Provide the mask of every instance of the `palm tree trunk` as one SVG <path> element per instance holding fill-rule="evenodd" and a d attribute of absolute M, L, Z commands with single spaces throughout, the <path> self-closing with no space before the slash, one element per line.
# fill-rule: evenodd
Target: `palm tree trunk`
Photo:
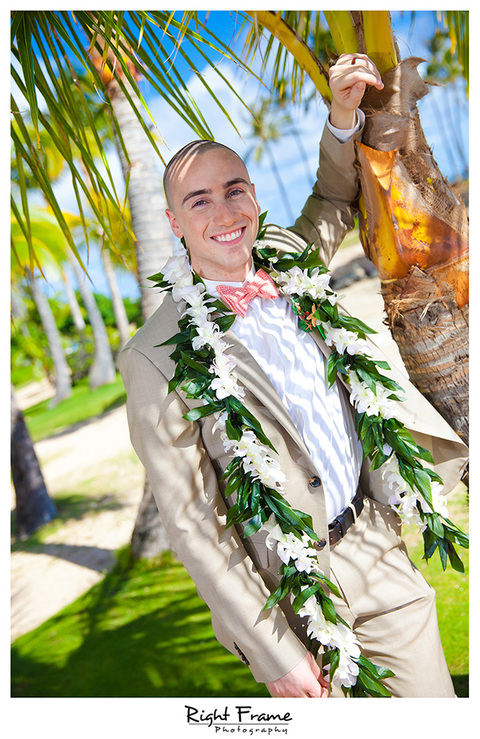
<path fill-rule="evenodd" d="M 382 78 L 385 86 L 382 91 L 368 90 L 362 104 L 367 120 L 362 144 L 357 148 L 363 199 L 360 222 L 362 242 L 367 256 L 376 264 L 382 283 L 382 292 L 389 325 L 412 382 L 432 403 L 464 441 L 468 442 L 468 218 L 463 204 L 441 174 L 424 137 L 415 102 L 429 90 L 417 72 L 418 58 L 406 60 Z"/>
<path fill-rule="evenodd" d="M 55 379 L 55 394 L 50 402 L 50 406 L 54 406 L 71 395 L 71 379 L 70 372 L 63 348 L 60 334 L 56 325 L 55 319 L 47 298 L 41 289 L 34 275 L 31 275 L 30 284 L 33 298 L 35 302 L 47 338 L 52 359 L 54 365 Z"/>
<path fill-rule="evenodd" d="M 12 385 L 11 387 L 11 465 L 12 477 L 16 495 L 16 534 L 18 538 L 25 538 L 56 516 L 56 507 L 53 501 L 49 496 L 35 450 L 22 413 L 18 405 Z"/>
<path fill-rule="evenodd" d="M 127 151 L 128 159 L 117 137 L 117 148 L 124 176 L 128 186 L 128 198 L 136 242 L 137 275 L 141 291 L 142 301 L 142 312 L 144 319 L 148 318 L 160 304 L 162 295 L 151 288 L 152 283 L 147 278 L 159 271 L 173 251 L 173 237 L 165 214 L 166 204 L 155 154 L 129 102 L 116 80 L 112 78 L 106 88 L 112 104 L 115 118 Z M 129 88 L 129 94 L 136 100 L 133 90 Z M 137 107 L 141 111 L 141 105 L 139 100 Z"/>
<path fill-rule="evenodd" d="M 74 323 L 76 329 L 79 334 L 81 334 L 85 331 L 86 325 L 75 293 L 73 289 L 69 278 L 65 271 L 62 271 L 62 278 L 64 283 L 67 300 Z"/>
<path fill-rule="evenodd" d="M 173 237 L 165 214 L 166 204 L 161 179 L 155 163 L 155 155 L 149 142 L 128 101 L 116 80 L 112 78 L 107 90 L 128 155 L 128 160 L 117 136 L 117 147 L 125 179 L 128 184 L 128 198 L 132 221 L 132 226 L 136 239 L 137 275 L 141 291 L 142 314 L 145 321 L 161 303 L 162 295 L 152 289 L 148 277 L 159 271 L 173 251 Z M 144 493 L 132 535 L 132 553 L 137 558 L 149 558 L 157 556 L 170 548 L 167 536 L 157 508 L 149 480 L 145 478 Z M 129 92 L 135 100 L 134 92 L 130 88 Z M 140 101 L 137 108 L 141 110 Z"/>
<path fill-rule="evenodd" d="M 111 348 L 103 319 L 92 292 L 87 285 L 85 277 L 74 257 L 72 256 L 69 261 L 76 276 L 84 304 L 88 314 L 94 337 L 95 347 L 95 351 L 94 360 L 89 372 L 89 386 L 93 389 L 112 382 L 115 380 L 116 372 Z"/>
<path fill-rule="evenodd" d="M 132 554 L 135 559 L 146 558 L 153 558 L 170 549 L 170 544 L 164 527 L 153 495 L 153 491 L 147 477 L 145 479 L 144 494 L 137 515 L 131 541 Z"/>
<path fill-rule="evenodd" d="M 120 349 L 128 342 L 130 336 L 130 331 L 128 319 L 125 307 L 119 288 L 111 258 L 110 253 L 107 248 L 101 248 L 101 255 L 112 300 L 113 309 L 117 328 L 120 336 Z"/>

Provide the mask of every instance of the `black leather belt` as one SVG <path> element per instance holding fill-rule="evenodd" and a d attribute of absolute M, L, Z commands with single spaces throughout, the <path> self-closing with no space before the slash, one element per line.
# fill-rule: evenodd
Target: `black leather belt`
<path fill-rule="evenodd" d="M 332 546 L 342 539 L 350 527 L 356 520 L 362 511 L 364 506 L 364 500 L 363 493 L 359 487 L 351 502 L 329 525 L 329 540 L 330 546 Z"/>

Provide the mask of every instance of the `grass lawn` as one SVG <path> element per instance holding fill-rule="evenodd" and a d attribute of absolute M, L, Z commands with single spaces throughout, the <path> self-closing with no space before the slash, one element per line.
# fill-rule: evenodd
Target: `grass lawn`
<path fill-rule="evenodd" d="M 118 372 L 115 381 L 93 391 L 89 388 L 87 378 L 73 387 L 71 397 L 63 401 L 53 408 L 49 407 L 50 401 L 45 400 L 25 410 L 24 415 L 29 431 L 34 442 L 47 438 L 70 427 L 88 420 L 125 403 L 126 399 L 126 393 L 119 373 Z"/>
<path fill-rule="evenodd" d="M 130 566 L 127 553 L 123 552 L 118 567 L 82 597 L 34 630 L 18 639 L 12 647 L 12 696 L 17 697 L 222 697 L 237 696 L 260 697 L 269 696 L 264 686 L 255 682 L 248 668 L 216 642 L 211 627 L 209 613 L 182 565 L 168 554 L 159 561 L 142 561 Z"/>
<path fill-rule="evenodd" d="M 12 697 L 267 697 L 268 693 L 263 685 L 256 683 L 245 665 L 216 642 L 211 627 L 209 613 L 184 568 L 169 554 L 160 560 L 131 563 L 127 550 L 120 552 L 118 566 L 82 597 L 35 629 L 12 643 Z M 437 555 L 427 564 L 422 559 L 422 536 L 406 530 L 405 537 L 411 557 L 437 592 L 440 633 L 447 661 L 459 697 L 468 696 L 468 579 L 449 568 L 443 573 Z M 124 402 L 125 397 L 122 381 L 118 376 L 116 382 L 92 392 L 86 384 L 77 386 L 72 397 L 50 410 L 46 401 L 26 410 L 25 415 L 34 440 L 44 438 L 55 432 L 86 420 Z M 89 494 L 80 488 L 71 491 L 59 501 L 62 521 L 82 515 L 92 506 Z M 468 516 L 465 490 L 461 486 L 450 498 L 450 518 L 463 529 L 467 531 Z M 40 533 L 23 542 L 21 548 L 40 545 L 43 537 Z M 105 482 L 97 470 L 98 487 L 104 489 Z M 114 501 L 102 502 L 101 495 L 94 505 L 114 505 Z M 468 573 L 468 553 L 461 552 L 462 557 Z M 115 487 L 115 475 L 109 484 Z"/>
<path fill-rule="evenodd" d="M 465 566 L 465 575 L 456 572 L 449 566 L 443 572 L 437 552 L 427 564 L 423 558 L 423 543 L 421 536 L 411 531 L 405 531 L 404 536 L 411 557 L 426 579 L 437 592 L 437 608 L 440 632 L 445 655 L 458 697 L 468 697 L 469 652 L 469 585 L 468 581 L 469 563 L 468 550 L 459 549 L 458 552 Z M 449 497 L 449 517 L 463 531 L 468 532 L 468 516 L 467 495 L 464 488 L 461 484 Z"/>
<path fill-rule="evenodd" d="M 264 687 L 254 681 L 248 668 L 216 642 L 210 623 L 209 613 L 182 565 L 167 553 L 160 561 L 144 561 L 131 564 L 126 550 L 121 552 L 118 567 L 79 599 L 37 628 L 16 640 L 12 646 L 12 696 L 17 697 L 261 697 L 269 696 Z M 448 568 L 445 574 L 436 558 L 426 564 L 421 561 L 421 544 L 417 536 L 410 532 L 407 537 L 411 556 L 437 591 L 440 630 L 447 661 L 459 697 L 468 696 L 468 579 Z M 462 525 L 466 525 L 465 493 L 456 494 L 451 509 L 452 518 Z"/>

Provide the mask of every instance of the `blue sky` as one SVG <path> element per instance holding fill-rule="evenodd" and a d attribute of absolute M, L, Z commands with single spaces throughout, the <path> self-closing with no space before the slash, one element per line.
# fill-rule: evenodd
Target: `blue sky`
<path fill-rule="evenodd" d="M 429 95 L 419 101 L 418 106 L 426 138 L 443 174 L 452 180 L 461 172 L 461 161 L 454 150 L 456 145 L 453 135 L 447 137 L 441 123 L 449 130 L 456 125 L 456 133 L 468 158 L 468 105 L 460 82 L 457 94 L 450 87 L 432 87 Z M 307 175 L 294 138 L 286 137 L 272 145 L 276 161 L 283 180 L 290 194 L 290 205 L 293 216 L 298 214 L 311 188 L 318 159 L 318 144 L 327 114 L 326 105 L 320 99 L 311 104 L 307 112 L 293 106 L 289 111 L 302 138 L 303 147 L 308 156 Z M 211 70 L 199 67 L 226 107 L 239 128 L 241 137 L 233 128 L 219 109 L 212 105 L 197 76 L 192 73 L 189 89 L 206 118 L 216 139 L 230 146 L 243 156 L 252 144 L 248 137 L 251 126 L 248 112 L 242 104 Z M 426 43 L 431 36 L 435 24 L 432 11 L 416 11 L 413 27 L 410 12 L 392 11 L 392 22 L 402 58 L 409 56 L 426 57 Z M 186 123 L 169 108 L 156 92 L 144 83 L 143 90 L 151 112 L 166 143 L 161 152 L 166 160 L 179 148 L 196 136 Z M 262 209 L 268 211 L 268 219 L 284 226 L 290 225 L 291 219 L 282 202 L 265 155 L 258 165 L 251 159 L 247 163 Z M 252 104 L 259 97 L 260 85 L 252 76 L 247 81 L 235 71 L 230 62 L 219 61 L 223 73 L 234 83 L 237 91 L 247 103 Z M 233 14 L 228 11 L 211 11 L 207 26 L 226 43 L 231 44 L 235 30 Z M 97 290 L 106 291 L 105 282 L 92 253 L 90 261 L 90 270 Z M 121 281 L 122 292 L 133 297 L 138 293 L 133 279 L 125 275 Z M 73 208 L 73 201 L 67 185 L 58 189 L 58 195 L 65 209 Z M 120 184 L 122 178 L 115 152 L 109 158 Z M 242 46 L 240 42 L 232 48 L 240 55 Z M 427 64 L 421 64 L 419 70 L 422 75 Z M 159 163 L 160 177 L 164 167 Z M 182 73 L 188 75 L 188 70 L 181 69 Z"/>

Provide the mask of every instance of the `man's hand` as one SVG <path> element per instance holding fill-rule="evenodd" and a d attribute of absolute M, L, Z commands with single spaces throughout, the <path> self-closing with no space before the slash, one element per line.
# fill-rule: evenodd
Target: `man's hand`
<path fill-rule="evenodd" d="M 381 90 L 384 86 L 377 68 L 366 54 L 342 54 L 334 65 L 329 69 L 329 83 L 332 93 L 332 102 L 330 116 L 330 122 L 335 128 L 348 129 L 355 127 L 356 117 L 356 109 L 360 105 L 367 83 Z"/>
<path fill-rule="evenodd" d="M 297 666 L 284 676 L 272 682 L 266 684 L 266 686 L 272 696 L 279 698 L 300 697 L 323 698 L 328 697 L 328 683 L 323 677 L 320 669 L 311 653 L 307 652 L 305 656 Z"/>

